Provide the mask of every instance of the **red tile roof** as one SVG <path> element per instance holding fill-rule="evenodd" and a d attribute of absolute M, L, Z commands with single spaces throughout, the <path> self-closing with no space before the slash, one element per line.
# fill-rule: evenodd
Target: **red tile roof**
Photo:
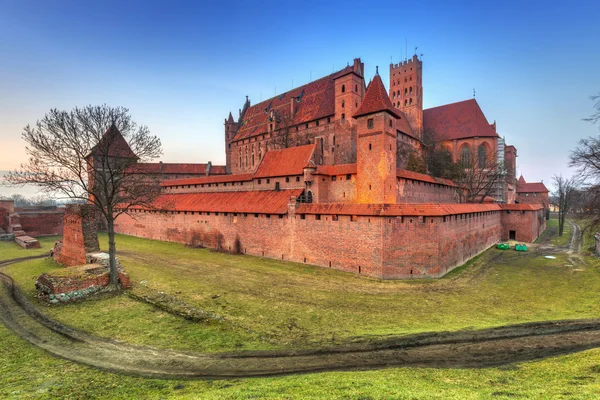
<path fill-rule="evenodd" d="M 385 111 L 397 117 L 400 117 L 398 110 L 394 108 L 388 95 L 384 85 L 378 73 L 375 76 L 369 85 L 363 100 L 359 108 L 353 116 L 355 118 L 366 115 L 376 113 L 381 111 Z"/>
<path fill-rule="evenodd" d="M 107 129 L 107 130 L 97 144 L 90 150 L 90 154 L 103 155 L 107 154 L 109 157 L 132 158 L 138 158 L 133 152 L 119 130 L 114 123 Z"/>
<path fill-rule="evenodd" d="M 425 203 L 421 204 L 341 204 L 325 203 L 313 204 L 301 203 L 296 208 L 296 213 L 301 214 L 321 214 L 344 215 L 386 216 L 442 216 L 494 211 L 500 211 L 500 207 L 496 204 L 429 204 Z"/>
<path fill-rule="evenodd" d="M 442 185 L 456 187 L 457 185 L 453 181 L 446 179 L 441 178 L 433 177 L 429 175 L 406 170 L 398 169 L 397 172 L 397 177 L 419 181 L 427 182 Z"/>
<path fill-rule="evenodd" d="M 317 175 L 335 176 L 340 175 L 345 175 L 350 174 L 354 175 L 357 173 L 357 169 L 356 164 L 343 164 L 339 165 L 319 165 L 315 173 Z"/>
<path fill-rule="evenodd" d="M 475 99 L 472 99 L 464 101 L 427 109 L 423 111 L 424 126 L 424 130 L 433 133 L 437 141 L 461 139 L 476 137 L 498 137 L 496 131 L 489 123 Z"/>
<path fill-rule="evenodd" d="M 349 66 L 337 72 L 264 101 L 248 108 L 244 114 L 241 125 L 233 140 L 235 141 L 266 133 L 271 122 L 269 118 L 272 110 L 280 125 L 293 126 L 333 115 L 335 111 L 335 102 L 334 79 L 353 72 L 353 67 Z M 291 115 L 291 98 L 301 99 L 295 105 L 295 113 Z"/>
<path fill-rule="evenodd" d="M 271 150 L 267 151 L 254 176 L 256 178 L 275 177 L 279 176 L 302 175 L 305 167 L 311 159 L 315 148 L 315 143 L 309 145 L 294 147 L 278 150 Z"/>
<path fill-rule="evenodd" d="M 414 132 L 405 114 L 401 110 L 397 109 L 396 108 L 396 112 L 399 116 L 397 128 L 402 132 L 420 141 L 421 139 L 417 137 L 417 136 Z"/>
<path fill-rule="evenodd" d="M 207 166 L 209 164 L 201 163 L 196 164 L 192 163 L 162 163 L 138 163 L 131 167 L 136 173 L 157 174 L 161 173 L 166 174 L 206 174 Z M 216 166 L 212 165 L 210 169 L 210 175 L 225 174 L 225 166 Z"/>
<path fill-rule="evenodd" d="M 225 175 L 212 175 L 203 177 L 187 178 L 182 179 L 164 180 L 159 184 L 163 187 L 169 187 L 183 185 L 183 186 L 190 185 L 195 185 L 213 183 L 235 182 L 242 181 L 251 181 L 254 176 L 250 173 L 245 174 Z"/>
<path fill-rule="evenodd" d="M 302 193 L 302 189 L 297 189 L 293 190 L 284 190 L 276 191 L 272 190 L 237 192 L 222 192 L 200 193 L 172 194 L 165 194 L 158 196 L 154 206 L 161 210 L 176 211 L 213 212 L 261 213 L 266 214 L 286 214 L 288 210 L 288 204 L 292 196 L 298 196 Z M 136 207 L 140 210 L 144 207 Z"/>
<path fill-rule="evenodd" d="M 521 174 L 521 176 L 517 182 L 517 187 L 516 189 L 517 193 L 548 193 L 549 191 L 543 183 L 544 182 L 537 182 L 527 183 Z"/>
<path fill-rule="evenodd" d="M 545 207 L 541 204 L 502 204 L 500 205 L 503 210 L 520 211 L 534 211 L 539 210 L 544 208 Z"/>

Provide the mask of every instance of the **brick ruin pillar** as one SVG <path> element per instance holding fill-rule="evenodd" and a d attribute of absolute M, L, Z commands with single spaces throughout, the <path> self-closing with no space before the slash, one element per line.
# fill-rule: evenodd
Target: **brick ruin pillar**
<path fill-rule="evenodd" d="M 96 227 L 96 211 L 94 205 L 84 204 L 78 204 L 76 205 L 68 205 L 65 210 L 62 246 L 54 249 L 54 257 L 56 261 L 66 266 L 73 266 L 86 264 L 86 254 L 92 252 L 96 252 L 100 251 Z"/>

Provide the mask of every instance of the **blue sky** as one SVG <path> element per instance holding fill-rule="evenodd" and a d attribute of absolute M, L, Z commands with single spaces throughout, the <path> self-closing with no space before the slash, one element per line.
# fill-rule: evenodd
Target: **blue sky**
<path fill-rule="evenodd" d="M 596 1 L 497 1 L 457 2 L 435 1 L 401 2 L 288 2 L 212 2 L 206 5 L 198 1 L 0 1 L 0 171 L 16 167 L 25 159 L 24 142 L 19 138 L 24 125 L 33 123 L 51 108 L 70 109 L 75 106 L 104 103 L 128 107 L 136 121 L 145 124 L 163 140 L 164 162 L 203 162 L 224 163 L 223 121 L 232 110 L 235 117 L 247 94 L 254 103 L 327 74 L 361 56 L 368 80 L 374 75 L 377 64 L 387 85 L 389 63 L 402 60 L 407 40 L 409 53 L 423 53 L 425 108 L 471 98 L 475 88 L 480 105 L 490 122 L 497 121 L 499 133 L 518 148 L 518 169 L 530 181 L 543 179 L 547 184 L 554 173 L 572 174 L 566 167 L 568 155 L 579 138 L 599 134 L 598 127 L 581 120 L 594 112 L 589 96 L 600 91 L 600 4 Z"/>

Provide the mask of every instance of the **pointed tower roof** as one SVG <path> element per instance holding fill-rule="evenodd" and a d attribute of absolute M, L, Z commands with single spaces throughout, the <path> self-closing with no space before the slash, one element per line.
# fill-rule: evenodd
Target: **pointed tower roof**
<path fill-rule="evenodd" d="M 357 118 L 364 115 L 371 114 L 382 111 L 386 111 L 398 118 L 400 117 L 394 108 L 388 95 L 384 85 L 377 71 L 374 78 L 369 84 L 364 98 L 362 103 L 357 111 L 352 117 Z"/>
<path fill-rule="evenodd" d="M 91 149 L 90 154 L 99 155 L 108 155 L 108 157 L 134 158 L 138 158 L 133 152 L 127 142 L 122 135 L 120 131 L 113 122 L 97 144 Z"/>
<path fill-rule="evenodd" d="M 522 174 L 518 180 L 518 183 L 522 184 L 526 183 L 526 182 L 524 178 Z"/>
<path fill-rule="evenodd" d="M 234 121 L 233 117 L 231 112 L 230 111 L 227 121 L 229 123 L 233 123 Z"/>

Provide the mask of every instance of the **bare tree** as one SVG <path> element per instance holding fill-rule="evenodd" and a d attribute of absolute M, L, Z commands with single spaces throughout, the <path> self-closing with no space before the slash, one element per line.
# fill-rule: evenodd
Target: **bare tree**
<path fill-rule="evenodd" d="M 18 170 L 9 172 L 6 180 L 12 185 L 36 184 L 45 193 L 59 194 L 67 198 L 82 201 L 88 201 L 98 209 L 107 222 L 109 242 L 110 270 L 109 289 L 116 289 L 119 285 L 116 258 L 114 222 L 119 215 L 128 213 L 133 206 L 151 207 L 160 190 L 155 176 L 145 174 L 135 166 L 138 160 L 146 161 L 157 157 L 162 153 L 160 139 L 150 134 L 147 127 L 133 122 L 128 109 L 120 107 L 114 108 L 103 105 L 78 108 L 68 111 L 53 109 L 33 126 L 25 126 L 22 136 L 27 145 L 26 150 L 30 160 Z"/>
<path fill-rule="evenodd" d="M 566 217 L 573 207 L 576 200 L 579 189 L 578 179 L 574 178 L 565 178 L 560 175 L 554 175 L 553 180 L 556 190 L 555 194 L 558 200 L 558 208 L 559 236 L 562 236 L 564 229 L 564 225 Z"/>
<path fill-rule="evenodd" d="M 489 155 L 484 158 L 474 157 L 472 156 L 463 158 L 457 162 L 456 175 L 453 179 L 458 186 L 458 195 L 461 202 L 474 203 L 483 203 L 486 197 L 491 195 L 503 179 L 505 174 L 503 168 L 497 161 L 494 155 Z"/>

